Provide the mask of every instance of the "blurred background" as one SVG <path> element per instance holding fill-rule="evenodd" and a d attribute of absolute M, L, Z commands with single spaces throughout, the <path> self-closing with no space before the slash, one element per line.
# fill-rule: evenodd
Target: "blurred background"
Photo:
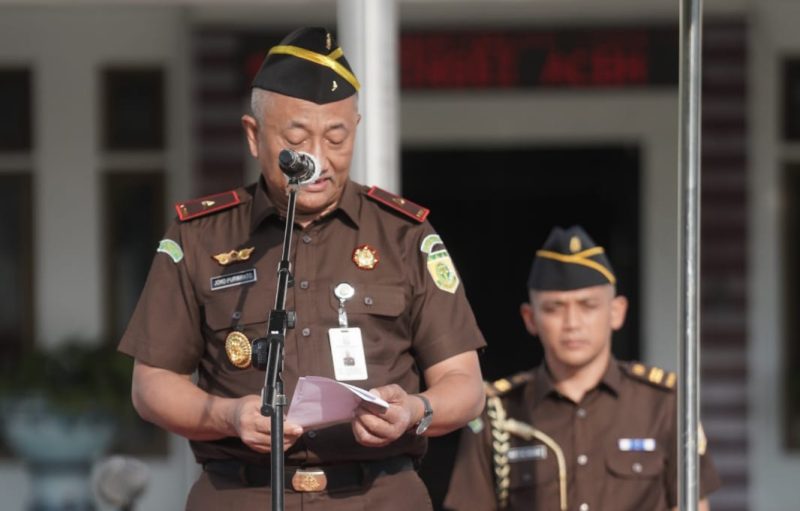
<path fill-rule="evenodd" d="M 239 121 L 248 108 L 248 83 L 268 48 L 295 27 L 322 24 L 335 32 L 348 57 L 366 51 L 380 57 L 369 75 L 350 57 L 368 98 L 376 67 L 391 95 L 394 156 L 380 173 L 354 172 L 365 184 L 381 184 L 431 209 L 430 220 L 445 239 L 490 346 L 482 358 L 485 378 L 493 379 L 537 364 L 542 354 L 517 317 L 530 262 L 552 225 L 582 224 L 607 249 L 633 310 L 613 346 L 617 356 L 677 370 L 678 182 L 678 0 L 385 0 L 392 41 L 375 49 L 353 27 L 354 1 L 314 0 L 0 1 L 0 407 L 3 436 L 0 451 L 0 509 L 117 509 L 133 501 L 138 511 L 180 509 L 197 470 L 186 442 L 139 421 L 129 405 L 130 362 L 113 351 L 135 304 L 160 236 L 174 215 L 173 202 L 252 182 L 258 171 L 248 159 Z M 800 165 L 800 2 L 789 0 L 705 0 L 703 62 L 701 416 L 724 486 L 711 500 L 714 511 L 797 510 L 800 453 Z M 444 495 L 457 435 L 434 440 L 422 471 L 437 506 Z M 361 136 L 387 127 L 387 119 L 366 108 Z"/>

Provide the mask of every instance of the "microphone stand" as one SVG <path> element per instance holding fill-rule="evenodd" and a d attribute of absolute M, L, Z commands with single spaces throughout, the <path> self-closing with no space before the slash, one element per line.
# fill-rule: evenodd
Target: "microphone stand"
<path fill-rule="evenodd" d="M 266 369 L 265 382 L 261 395 L 262 399 L 261 414 L 271 420 L 271 479 L 272 511 L 284 511 L 284 465 L 283 442 L 284 431 L 283 418 L 283 410 L 286 404 L 286 397 L 283 393 L 283 382 L 280 375 L 283 367 L 286 328 L 294 328 L 294 314 L 285 310 L 287 288 L 293 284 L 289 256 L 299 182 L 297 178 L 289 178 L 289 199 L 287 207 L 282 256 L 278 269 L 278 283 L 274 309 L 270 312 L 266 336 L 253 341 L 253 366 L 262 370 Z"/>

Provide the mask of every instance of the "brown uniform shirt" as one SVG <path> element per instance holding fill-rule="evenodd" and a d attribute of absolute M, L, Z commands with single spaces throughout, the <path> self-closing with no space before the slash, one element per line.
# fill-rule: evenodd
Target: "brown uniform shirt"
<path fill-rule="evenodd" d="M 285 393 L 290 400 L 299 376 L 313 375 L 335 378 L 327 329 L 338 327 L 338 301 L 332 290 L 341 282 L 354 286 L 356 295 L 345 304 L 350 327 L 361 328 L 369 379 L 351 382 L 365 389 L 395 383 L 411 393 L 419 391 L 420 371 L 448 358 L 485 345 L 461 285 L 452 293 L 438 287 L 427 267 L 428 255 L 421 250 L 421 242 L 435 231 L 428 222 L 419 223 L 367 197 L 365 187 L 349 181 L 337 210 L 303 229 L 294 228 L 290 258 L 295 283 L 287 292 L 286 309 L 296 311 L 296 327 L 286 331 L 284 372 Z M 235 207 L 171 225 L 164 237 L 182 246 L 183 256 L 177 261 L 167 253 L 156 253 L 144 290 L 118 349 L 147 364 L 185 374 L 198 370 L 198 387 L 216 396 L 233 397 L 261 393 L 265 373 L 253 368 L 239 369 L 230 362 L 225 351 L 226 336 L 236 328 L 252 340 L 265 335 L 267 316 L 275 304 L 278 265 L 281 255 L 285 220 L 279 216 L 261 181 L 237 192 L 243 201 Z M 402 453 L 421 458 L 426 448 L 426 440 L 409 433 L 384 448 L 366 448 L 355 441 L 349 423 L 306 432 L 287 454 L 287 464 L 321 464 L 380 459 Z M 236 437 L 214 441 L 192 441 L 196 460 L 232 459 L 266 464 L 266 457 L 249 449 Z M 379 262 L 372 270 L 360 268 L 353 261 L 354 250 L 365 244 L 377 251 Z M 211 257 L 216 254 L 255 247 L 248 260 L 222 266 Z"/>
<path fill-rule="evenodd" d="M 663 378 L 663 371 L 656 369 L 652 374 L 640 364 L 631 365 L 612 360 L 599 386 L 587 394 L 578 404 L 557 393 L 544 365 L 489 388 L 486 394 L 498 396 L 507 417 L 532 426 L 554 442 L 563 455 L 567 489 L 567 508 L 571 511 L 662 511 L 677 505 L 677 460 L 676 395 L 673 388 L 674 377 Z M 508 510 L 561 510 L 558 455 L 543 439 L 515 433 L 492 432 L 492 418 L 497 419 L 496 410 L 489 406 L 482 417 L 463 430 L 455 467 L 445 505 L 449 510 L 498 510 L 498 486 L 508 488 Z M 700 455 L 700 492 L 703 497 L 720 486 L 719 480 L 708 455 Z"/>

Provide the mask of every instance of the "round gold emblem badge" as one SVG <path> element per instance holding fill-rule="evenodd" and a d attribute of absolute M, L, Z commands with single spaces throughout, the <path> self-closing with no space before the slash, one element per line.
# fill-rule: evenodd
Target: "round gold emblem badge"
<path fill-rule="evenodd" d="M 246 335 L 239 331 L 233 331 L 226 336 L 225 347 L 226 353 L 231 363 L 238 368 L 245 368 L 250 367 L 252 351 L 251 344 Z"/>

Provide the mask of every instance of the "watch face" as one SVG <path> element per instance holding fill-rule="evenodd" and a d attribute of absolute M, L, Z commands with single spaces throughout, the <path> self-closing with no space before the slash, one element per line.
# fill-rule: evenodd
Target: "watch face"
<path fill-rule="evenodd" d="M 419 423 L 416 430 L 416 435 L 421 435 L 427 430 L 430 425 L 432 421 L 432 415 L 426 415 Z"/>

